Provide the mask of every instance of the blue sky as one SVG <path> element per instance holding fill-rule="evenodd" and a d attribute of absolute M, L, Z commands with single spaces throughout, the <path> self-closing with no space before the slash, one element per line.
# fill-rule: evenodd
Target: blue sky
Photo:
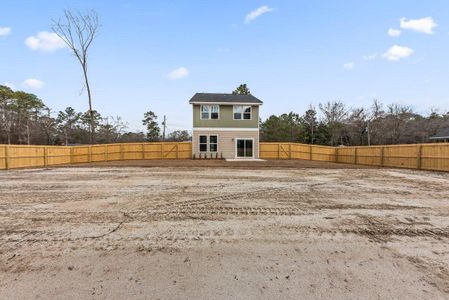
<path fill-rule="evenodd" d="M 385 103 L 398 103 L 409 104 L 421 113 L 429 113 L 434 106 L 444 112 L 449 111 L 449 40 L 448 1 L 228 1 L 39 1 L 1 0 L 0 21 L 0 84 L 8 83 L 16 88 L 37 94 L 49 106 L 56 111 L 72 106 L 81 111 L 87 110 L 86 93 L 80 94 L 83 79 L 80 67 L 66 48 L 46 32 L 51 32 L 51 20 L 60 17 L 65 7 L 82 10 L 95 9 L 99 14 L 102 28 L 90 54 L 90 70 L 94 107 L 105 116 L 121 116 L 130 123 L 130 130 L 143 128 L 140 123 L 144 112 L 151 110 L 161 117 L 167 115 L 169 130 L 191 128 L 191 110 L 187 102 L 195 92 L 230 92 L 241 83 L 247 83 L 254 95 L 264 101 L 261 114 L 263 119 L 272 114 L 294 111 L 302 114 L 309 105 L 331 100 L 340 100 L 350 106 L 369 106 L 374 97 Z"/>

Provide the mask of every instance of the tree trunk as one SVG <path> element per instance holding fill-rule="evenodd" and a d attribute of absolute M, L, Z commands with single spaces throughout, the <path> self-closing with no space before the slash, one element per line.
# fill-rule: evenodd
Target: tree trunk
<path fill-rule="evenodd" d="M 95 128 L 94 117 L 94 113 L 92 109 L 92 103 L 90 87 L 88 79 L 87 70 L 87 65 L 85 64 L 83 64 L 83 72 L 86 86 L 88 97 L 89 106 L 90 124 L 90 143 L 93 144 L 95 143 Z"/>
<path fill-rule="evenodd" d="M 30 130 L 29 121 L 27 121 L 26 128 L 27 140 L 27 144 L 30 145 Z"/>
<path fill-rule="evenodd" d="M 68 138 L 67 129 L 64 130 L 65 140 L 65 145 L 68 146 Z"/>

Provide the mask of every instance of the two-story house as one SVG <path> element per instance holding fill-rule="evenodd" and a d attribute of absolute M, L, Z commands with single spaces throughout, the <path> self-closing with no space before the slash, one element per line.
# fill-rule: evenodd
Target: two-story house
<path fill-rule="evenodd" d="M 196 93 L 189 102 L 192 106 L 193 110 L 193 121 L 192 152 L 195 157 L 222 157 L 228 159 L 254 159 L 259 157 L 259 108 L 264 102 L 251 95 L 208 93 Z"/>

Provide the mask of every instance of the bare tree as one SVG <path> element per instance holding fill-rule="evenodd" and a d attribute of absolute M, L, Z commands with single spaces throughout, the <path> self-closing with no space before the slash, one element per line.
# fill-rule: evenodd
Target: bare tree
<path fill-rule="evenodd" d="M 65 42 L 81 65 L 84 77 L 84 83 L 88 96 L 90 120 L 90 142 L 94 144 L 95 138 L 95 132 L 94 113 L 92 107 L 92 100 L 90 86 L 88 78 L 88 52 L 90 47 L 98 32 L 99 27 L 98 14 L 93 10 L 83 15 L 83 14 L 77 11 L 64 10 L 64 16 L 63 20 L 59 19 L 57 21 L 53 20 L 52 30 Z"/>
<path fill-rule="evenodd" d="M 338 145 L 338 143 L 343 144 L 343 137 L 344 121 L 347 116 L 348 112 L 346 106 L 342 102 L 338 101 L 331 102 L 327 102 L 323 104 L 319 103 L 319 107 L 323 115 L 323 123 L 329 128 L 330 138 L 330 142 L 329 140 L 330 145 Z"/>

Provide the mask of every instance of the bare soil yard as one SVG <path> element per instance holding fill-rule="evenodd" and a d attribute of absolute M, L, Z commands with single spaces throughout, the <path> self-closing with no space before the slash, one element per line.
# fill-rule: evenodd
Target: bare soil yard
<path fill-rule="evenodd" d="M 230 168 L 218 165 L 198 167 L 194 165 L 160 164 L 149 168 L 110 166 L 0 171 L 0 299 L 39 298 L 79 299 L 91 298 L 110 299 L 143 298 L 264 299 L 282 298 L 361 299 L 444 299 L 449 297 L 449 174 L 405 170 L 358 168 L 342 165 L 327 164 L 308 169 L 306 165 L 241 165 L 235 164 Z"/>

